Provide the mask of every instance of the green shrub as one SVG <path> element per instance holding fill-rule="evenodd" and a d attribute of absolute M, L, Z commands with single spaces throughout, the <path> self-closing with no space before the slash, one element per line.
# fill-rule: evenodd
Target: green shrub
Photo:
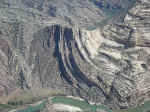
<path fill-rule="evenodd" d="M 16 106 L 17 105 L 23 105 L 23 101 L 8 101 L 8 105 Z"/>

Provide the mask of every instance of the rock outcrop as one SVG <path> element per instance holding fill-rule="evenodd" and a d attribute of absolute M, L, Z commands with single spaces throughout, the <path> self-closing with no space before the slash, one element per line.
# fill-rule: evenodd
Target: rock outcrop
<path fill-rule="evenodd" d="M 19 12 L 17 18 L 11 16 L 12 13 L 10 9 L 16 10 L 15 15 L 19 10 L 16 4 L 11 5 L 11 1 L 2 6 L 0 2 L 0 7 L 5 6 L 6 10 L 0 10 L 4 15 L 0 19 L 0 92 L 0 97 L 10 94 L 18 88 L 24 89 L 43 88 L 47 88 L 51 90 L 61 90 L 64 94 L 76 96 L 79 96 L 90 102 L 93 102 L 105 104 L 113 108 L 125 108 L 138 105 L 149 99 L 150 93 L 150 52 L 150 38 L 149 40 L 150 28 L 149 22 L 150 16 L 150 4 L 149 0 L 138 0 L 126 14 L 123 23 L 118 23 L 106 24 L 102 27 L 100 26 L 95 29 L 90 31 L 85 28 L 81 28 L 81 26 L 88 26 L 82 21 L 81 25 L 75 22 L 73 17 L 68 20 L 72 21 L 70 26 L 64 21 L 59 20 L 62 15 L 59 15 L 59 10 L 56 14 L 57 7 L 51 6 L 50 10 L 55 11 L 49 14 L 55 18 L 49 18 L 49 20 L 43 20 L 43 25 L 39 19 L 45 16 L 39 14 L 45 14 L 46 18 L 50 17 L 44 12 L 37 12 L 35 16 L 35 22 L 33 19 L 33 15 L 31 16 L 24 15 L 26 18 L 18 16 L 24 16 Z M 30 13 L 35 14 L 36 11 L 41 9 L 35 9 L 36 5 L 34 7 L 26 2 L 25 4 L 30 6 L 30 8 L 25 8 L 22 13 L 25 14 L 33 8 Z M 46 6 L 43 10 L 44 11 L 48 10 Z M 32 21 L 27 22 L 27 18 L 32 20 Z M 93 20 L 92 24 L 97 23 Z M 92 10 L 97 10 L 97 8 L 93 8 Z M 77 20 L 83 19 L 79 17 Z M 98 16 L 93 19 L 99 18 Z M 6 4 L 9 6 L 6 8 Z"/>

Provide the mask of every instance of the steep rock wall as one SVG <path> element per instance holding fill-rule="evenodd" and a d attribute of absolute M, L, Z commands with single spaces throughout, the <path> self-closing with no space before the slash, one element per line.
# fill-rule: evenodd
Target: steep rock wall
<path fill-rule="evenodd" d="M 60 90 L 68 95 L 79 96 L 89 101 L 106 104 L 113 108 L 126 108 L 130 106 L 134 106 L 148 99 L 149 95 L 149 67 L 150 63 L 149 33 L 149 0 L 141 1 L 143 0 L 137 2 L 135 6 L 131 9 L 124 19 L 124 23 L 107 25 L 103 27 L 90 31 L 78 28 L 77 26 L 70 27 L 57 24 L 45 26 L 45 25 L 30 22 L 28 23 L 20 20 L 10 21 L 0 21 L 0 66 L 1 64 L 0 73 L 1 77 L 0 82 L 0 94 L 1 96 L 9 94 L 18 88 L 26 89 L 43 88 L 47 88 L 51 90 Z"/>

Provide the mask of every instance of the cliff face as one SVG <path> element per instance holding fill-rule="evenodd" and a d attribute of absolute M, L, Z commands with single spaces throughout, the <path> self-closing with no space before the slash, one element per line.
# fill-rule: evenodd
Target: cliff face
<path fill-rule="evenodd" d="M 150 61 L 150 41 L 149 37 L 150 31 L 149 21 L 150 17 L 150 2 L 147 0 L 142 1 L 139 0 L 129 11 L 125 17 L 124 23 L 109 24 L 91 31 L 81 28 L 78 25 L 68 26 L 60 24 L 41 24 L 37 22 L 28 22 L 16 19 L 14 20 L 0 20 L 0 92 L 0 96 L 2 97 L 10 94 L 18 88 L 25 89 L 46 88 L 50 90 L 59 90 L 68 95 L 79 96 L 87 100 L 88 101 L 106 104 L 113 108 L 125 108 L 130 106 L 134 106 L 149 99 L 149 93 L 150 67 L 149 69 Z"/>
<path fill-rule="evenodd" d="M 91 32 L 84 30 L 83 31 L 75 27 L 71 28 L 59 25 L 53 25 L 49 27 L 40 28 L 33 26 L 29 28 L 27 24 L 21 23 L 11 23 L 9 27 L 10 31 L 7 29 L 2 31 L 1 38 L 2 42 L 1 47 L 2 65 L 5 69 L 1 68 L 2 76 L 4 75 L 4 77 L 1 77 L 2 88 L 8 91 L 13 90 L 17 88 L 27 89 L 40 88 L 48 88 L 54 90 L 60 90 L 64 91 L 65 88 L 65 94 L 81 95 L 81 97 L 88 93 L 91 87 L 96 87 L 101 93 L 100 89 L 92 77 L 97 74 L 96 71 L 97 68 L 91 60 L 98 54 L 97 50 L 99 46 L 99 39 L 95 37 L 99 35 L 100 31 Z M 39 31 L 34 33 L 33 29 L 39 29 Z M 4 23 L 5 26 L 8 26 L 8 23 Z M 6 36 L 5 31 L 9 31 Z M 8 83 L 13 82 L 13 88 L 11 84 Z M 15 24 L 18 24 L 18 26 L 14 27 Z M 17 34 L 13 35 L 15 31 Z M 10 77 L 11 82 L 8 81 Z M 101 94 L 100 92 L 96 94 Z M 6 65 L 2 64 L 6 63 Z M 87 92 L 87 88 L 89 89 Z M 93 68 L 96 67 L 96 69 Z M 93 76 L 92 74 L 93 71 Z M 88 99 L 87 95 L 86 96 Z"/>

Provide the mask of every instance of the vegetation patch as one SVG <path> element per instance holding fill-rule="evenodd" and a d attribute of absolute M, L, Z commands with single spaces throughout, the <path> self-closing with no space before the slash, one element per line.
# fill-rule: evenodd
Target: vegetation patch
<path fill-rule="evenodd" d="M 41 100 L 46 97 L 55 95 L 60 94 L 64 94 L 60 91 L 56 90 L 52 90 L 45 88 L 37 88 L 39 89 L 26 90 L 18 89 L 10 94 L 10 95 L 2 97 L 1 99 L 0 97 L 0 103 L 4 104 L 15 105 L 30 104 L 34 102 L 36 102 L 40 100 Z"/>
<path fill-rule="evenodd" d="M 14 106 L 6 104 L 0 104 L 0 109 L 6 109 L 4 108 L 8 109 L 11 108 L 9 109 L 14 108 Z"/>

